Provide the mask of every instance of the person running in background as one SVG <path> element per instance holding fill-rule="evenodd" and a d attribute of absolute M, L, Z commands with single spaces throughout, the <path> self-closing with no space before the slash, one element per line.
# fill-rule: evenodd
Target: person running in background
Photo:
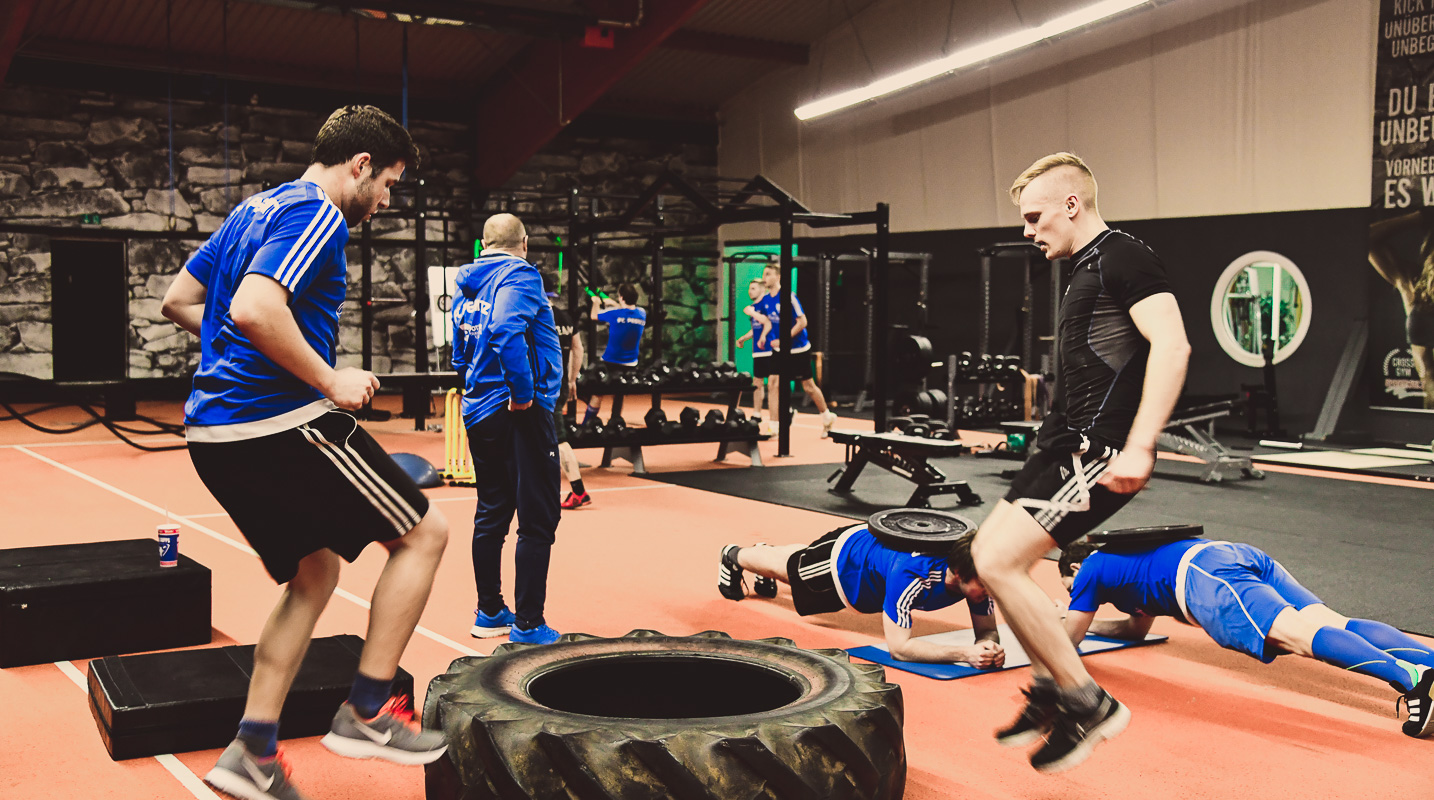
<path fill-rule="evenodd" d="M 824 438 L 828 436 L 837 417 L 829 409 L 822 391 L 813 378 L 814 372 L 807 327 L 808 321 L 797 295 L 792 292 L 791 301 L 795 321 L 791 330 L 791 352 L 785 367 L 787 372 L 780 375 L 778 379 L 797 380 L 818 409 Z M 766 349 L 774 353 L 780 351 L 781 304 L 780 299 L 780 264 L 773 260 L 764 267 L 763 278 L 766 294 L 750 308 L 749 315 L 760 314 L 768 318 L 771 325 Z M 769 358 L 754 361 L 754 372 L 760 380 L 774 374 L 777 359 Z M 770 418 L 778 424 L 778 387 L 770 384 L 767 388 Z"/>
<path fill-rule="evenodd" d="M 761 278 L 754 278 L 749 283 L 749 299 L 754 303 L 743 310 L 751 319 L 751 330 L 738 338 L 734 344 L 741 349 L 749 339 L 753 341 L 753 360 L 755 365 L 757 359 L 769 356 L 771 352 L 768 342 L 773 323 L 764 314 L 754 313 L 755 305 L 765 294 L 765 284 Z M 753 419 L 761 424 L 765 395 L 764 378 L 753 377 Z"/>

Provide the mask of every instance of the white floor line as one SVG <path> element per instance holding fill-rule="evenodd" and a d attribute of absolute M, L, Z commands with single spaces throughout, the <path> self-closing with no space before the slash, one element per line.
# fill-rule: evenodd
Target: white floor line
<path fill-rule="evenodd" d="M 115 439 L 110 440 L 78 441 L 46 442 L 25 443 L 0 446 L 6 448 L 49 447 L 62 447 L 83 446 L 106 445 L 123 444 L 123 442 Z"/>
<path fill-rule="evenodd" d="M 220 800 L 217 796 L 187 767 L 172 754 L 162 754 L 153 758 L 175 777 L 190 793 L 201 800 Z M 83 691 L 88 694 L 87 678 L 69 661 L 60 661 L 53 664 Z"/>
<path fill-rule="evenodd" d="M 23 448 L 16 448 L 20 451 L 135 503 L 161 514 L 166 511 L 162 508 L 73 468 Z M 193 517 L 180 516 L 171 514 L 171 518 L 185 525 L 225 543 L 257 558 L 257 554 L 253 549 L 211 529 L 193 521 Z M 465 655 L 479 655 L 479 653 L 431 630 L 418 626 L 414 632 L 450 647 Z M 350 600 L 367 609 L 369 602 L 340 588 L 334 593 Z"/>
<path fill-rule="evenodd" d="M 209 512 L 211 513 L 189 514 L 184 515 L 184 518 L 189 519 L 220 518 L 230 516 L 225 512 Z"/>
<path fill-rule="evenodd" d="M 142 499 L 80 471 L 23 447 L 16 446 L 16 450 L 90 483 L 96 486 L 162 515 L 167 513 L 165 508 Z M 258 556 L 253 549 L 226 536 L 195 522 L 191 518 L 168 513 L 169 518 L 250 555 Z"/>

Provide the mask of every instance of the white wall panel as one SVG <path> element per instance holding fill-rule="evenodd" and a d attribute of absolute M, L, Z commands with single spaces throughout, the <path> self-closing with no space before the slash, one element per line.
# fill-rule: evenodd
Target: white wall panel
<path fill-rule="evenodd" d="M 856 84 L 940 56 L 951 6 L 946 0 L 885 0 L 858 14 L 854 26 L 842 25 L 813 47 L 811 65 L 774 74 L 725 105 L 719 157 L 723 174 L 745 176 L 759 168 L 819 211 L 862 210 L 881 200 L 893 204 L 893 230 L 964 228 L 1017 223 L 1018 215 L 1005 194 L 1010 182 L 1033 158 L 1068 148 L 1088 159 L 1100 180 L 1102 210 L 1112 220 L 1360 206 L 1368 196 L 1376 0 L 1170 0 L 1066 39 L 854 109 L 802 124 L 791 112 L 800 103 Z M 956 3 L 951 48 L 966 46 L 1077 7 L 1087 0 Z M 743 226 L 723 233 L 730 237 L 773 235 L 771 226 Z"/>

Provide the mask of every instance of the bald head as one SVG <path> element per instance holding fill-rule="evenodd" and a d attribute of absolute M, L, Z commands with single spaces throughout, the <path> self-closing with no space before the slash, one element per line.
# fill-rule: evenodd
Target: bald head
<path fill-rule="evenodd" d="M 526 230 L 523 224 L 516 216 L 506 213 L 501 213 L 488 218 L 483 229 L 482 242 L 485 250 L 498 250 L 515 253 L 520 249 L 525 249 Z"/>

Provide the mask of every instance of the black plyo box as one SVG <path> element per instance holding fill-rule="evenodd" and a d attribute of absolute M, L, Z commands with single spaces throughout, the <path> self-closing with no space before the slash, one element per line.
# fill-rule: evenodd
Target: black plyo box
<path fill-rule="evenodd" d="M 159 567 L 159 544 L 155 538 L 0 550 L 0 668 L 206 644 L 211 641 L 211 574 L 208 568 L 181 554 L 177 567 Z"/>
<path fill-rule="evenodd" d="M 115 760 L 224 747 L 235 738 L 244 709 L 255 646 L 235 646 L 103 658 L 90 661 L 88 682 L 91 710 L 107 750 Z M 354 634 L 314 639 L 287 698 L 281 714 L 279 732 L 283 739 L 326 734 L 338 707 L 348 698 L 364 641 Z M 400 667 L 394 680 L 393 693 L 413 695 L 413 677 Z"/>

